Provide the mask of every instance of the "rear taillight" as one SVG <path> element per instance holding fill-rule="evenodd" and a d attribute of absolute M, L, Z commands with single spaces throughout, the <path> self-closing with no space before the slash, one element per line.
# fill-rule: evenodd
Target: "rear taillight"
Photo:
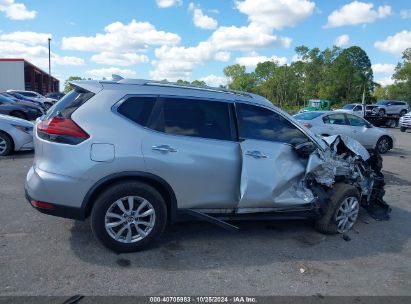
<path fill-rule="evenodd" d="M 40 138 L 50 141 L 55 142 L 74 145 L 78 144 L 91 137 L 83 130 L 72 120 L 69 118 L 55 118 L 57 117 L 51 119 L 42 121 L 38 123 L 37 128 L 37 133 Z"/>

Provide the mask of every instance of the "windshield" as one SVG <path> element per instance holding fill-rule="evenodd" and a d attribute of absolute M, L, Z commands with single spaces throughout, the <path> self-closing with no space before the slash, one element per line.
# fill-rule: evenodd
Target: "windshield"
<path fill-rule="evenodd" d="M 348 104 L 344 106 L 343 109 L 350 110 L 351 110 L 356 106 L 353 104 Z"/>
<path fill-rule="evenodd" d="M 298 120 L 311 120 L 323 114 L 322 112 L 305 112 L 303 113 L 299 113 L 301 114 L 294 115 L 294 118 Z"/>

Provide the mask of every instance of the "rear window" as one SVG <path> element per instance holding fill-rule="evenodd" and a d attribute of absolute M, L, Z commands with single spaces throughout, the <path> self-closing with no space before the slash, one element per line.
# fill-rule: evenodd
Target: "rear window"
<path fill-rule="evenodd" d="M 302 113 L 299 114 L 295 115 L 294 114 L 294 118 L 298 120 L 311 120 L 323 114 L 324 113 L 318 112 L 306 112 Z"/>
<path fill-rule="evenodd" d="M 148 121 L 148 120 L 156 101 L 157 97 L 147 97 L 138 96 L 134 97 L 130 97 L 123 102 L 121 104 L 116 111 L 124 116 L 133 121 L 145 127 Z"/>
<path fill-rule="evenodd" d="M 344 106 L 343 109 L 350 110 L 351 110 L 356 106 L 353 104 L 348 104 Z"/>
<path fill-rule="evenodd" d="M 49 110 L 47 114 L 45 119 L 50 119 L 54 117 L 65 118 L 70 118 L 73 112 L 86 102 L 88 100 L 96 94 L 80 88 L 76 88 L 67 94 L 61 99 L 52 107 Z"/>

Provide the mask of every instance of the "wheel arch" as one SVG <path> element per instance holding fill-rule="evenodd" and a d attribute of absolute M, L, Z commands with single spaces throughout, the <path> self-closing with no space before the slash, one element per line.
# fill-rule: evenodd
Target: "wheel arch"
<path fill-rule="evenodd" d="M 128 181 L 136 181 L 145 183 L 151 186 L 157 190 L 163 198 L 166 204 L 167 210 L 167 221 L 172 222 L 176 219 L 177 213 L 177 200 L 174 192 L 171 186 L 163 179 L 151 173 L 135 171 L 129 171 L 125 172 L 115 173 L 101 179 L 93 185 L 87 193 L 82 203 L 81 208 L 85 218 L 89 217 L 96 199 L 102 190 L 112 185 Z"/>
<path fill-rule="evenodd" d="M 0 133 L 5 135 L 9 137 L 11 141 L 12 145 L 12 151 L 15 151 L 15 143 L 13 137 L 8 133 L 6 131 L 0 130 Z"/>

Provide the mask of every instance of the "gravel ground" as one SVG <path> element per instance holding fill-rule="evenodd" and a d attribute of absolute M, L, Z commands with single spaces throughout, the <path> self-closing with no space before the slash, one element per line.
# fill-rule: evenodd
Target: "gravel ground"
<path fill-rule="evenodd" d="M 411 204 L 411 134 L 394 131 L 397 141 L 397 147 L 384 156 L 384 172 L 386 176 L 386 200 L 392 207 L 392 219 L 387 222 L 376 222 L 363 211 L 354 230 L 349 233 L 350 241 L 345 241 L 340 235 L 329 236 L 316 233 L 310 221 L 262 222 L 248 222 L 240 223 L 241 232 L 229 232 L 207 223 L 195 222 L 180 223 L 170 228 L 151 250 L 130 254 L 115 254 L 105 249 L 94 239 L 88 222 L 75 221 L 44 215 L 34 210 L 24 199 L 23 186 L 26 174 L 32 162 L 33 153 L 23 153 L 0 159 L 0 267 L 0 295 L 58 295 L 71 296 L 76 294 L 93 295 L 288 295 L 411 295 Z"/>

